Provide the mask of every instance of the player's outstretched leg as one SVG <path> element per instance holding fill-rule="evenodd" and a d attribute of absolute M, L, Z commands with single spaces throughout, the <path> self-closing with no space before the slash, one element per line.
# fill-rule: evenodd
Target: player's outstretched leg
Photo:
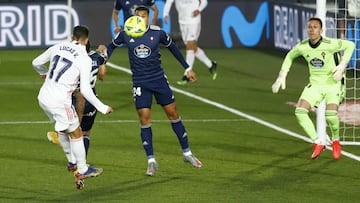
<path fill-rule="evenodd" d="M 177 81 L 177 84 L 180 85 L 186 85 L 189 81 L 188 77 L 185 75 L 184 75 L 180 81 Z"/>
<path fill-rule="evenodd" d="M 212 79 L 215 80 L 216 80 L 217 76 L 217 62 L 216 61 L 212 61 L 212 65 L 209 69 L 209 70 L 212 75 Z"/>
<path fill-rule="evenodd" d="M 79 171 L 76 175 L 77 178 L 83 180 L 89 178 L 96 177 L 102 174 L 103 173 L 103 169 L 101 168 L 94 168 L 94 167 L 90 165 L 89 167 L 88 165 L 88 170 L 84 173 L 79 173 Z"/>
<path fill-rule="evenodd" d="M 59 144 L 59 140 L 58 135 L 56 132 L 50 131 L 48 132 L 47 133 L 47 137 L 50 142 L 54 144 Z"/>
<path fill-rule="evenodd" d="M 313 152 L 311 156 L 312 159 L 316 159 L 325 148 L 325 146 L 321 141 L 318 136 L 314 125 L 308 114 L 309 111 L 307 109 L 300 107 L 296 107 L 295 111 L 295 115 L 298 121 L 298 122 L 303 129 L 309 136 L 313 141 L 314 142 L 313 147 Z"/>
<path fill-rule="evenodd" d="M 77 189 L 83 189 L 85 185 L 84 184 L 84 180 L 88 178 L 96 177 L 102 174 L 103 173 L 103 169 L 101 168 L 93 168 L 95 167 L 91 166 L 92 165 L 88 166 L 88 170 L 84 173 L 79 173 L 78 171 L 75 175 L 75 184 Z"/>
<path fill-rule="evenodd" d="M 84 173 L 82 174 L 78 172 L 75 175 L 75 184 L 77 189 L 83 189 L 85 185 L 84 184 L 84 180 L 88 178 L 96 177 L 102 174 L 103 173 L 103 169 L 101 168 L 93 168 L 95 167 L 91 166 L 92 165 L 88 166 L 88 170 Z"/>

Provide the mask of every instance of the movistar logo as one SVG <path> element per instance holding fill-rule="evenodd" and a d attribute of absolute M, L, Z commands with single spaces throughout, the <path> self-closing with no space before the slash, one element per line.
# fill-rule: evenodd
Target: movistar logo
<path fill-rule="evenodd" d="M 235 6 L 230 6 L 225 9 L 224 14 L 222 18 L 221 25 L 221 29 L 224 43 L 227 48 L 232 48 L 233 44 L 231 36 L 231 29 L 233 29 L 236 35 L 240 41 L 244 46 L 250 47 L 254 46 L 258 44 L 261 38 L 262 34 L 262 30 L 266 27 L 266 38 L 269 39 L 270 37 L 270 20 L 268 6 L 268 2 L 263 2 L 260 7 L 255 19 L 253 22 L 248 22 L 240 10 Z"/>

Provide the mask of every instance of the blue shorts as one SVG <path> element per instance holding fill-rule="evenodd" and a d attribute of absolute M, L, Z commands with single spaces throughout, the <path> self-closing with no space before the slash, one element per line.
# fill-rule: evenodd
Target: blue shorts
<path fill-rule="evenodd" d="M 163 106 L 170 104 L 174 102 L 175 102 L 175 98 L 167 80 L 164 75 L 162 78 L 155 80 L 142 83 L 134 83 L 133 86 L 133 96 L 135 103 L 136 109 L 147 108 L 151 108 L 152 102 L 152 96 L 154 95 L 155 98 L 157 103 Z"/>
<path fill-rule="evenodd" d="M 83 114 L 82 120 L 80 125 L 81 125 L 82 132 L 83 131 L 87 131 L 91 130 L 95 120 L 97 114 L 97 110 L 92 104 L 87 101 L 85 103 L 85 108 Z"/>
<path fill-rule="evenodd" d="M 86 100 L 85 99 L 85 103 L 84 110 L 82 120 L 80 124 L 82 131 L 87 131 L 91 130 L 95 120 L 97 113 L 97 109 L 90 103 Z M 72 96 L 72 103 L 76 108 L 76 97 Z"/>

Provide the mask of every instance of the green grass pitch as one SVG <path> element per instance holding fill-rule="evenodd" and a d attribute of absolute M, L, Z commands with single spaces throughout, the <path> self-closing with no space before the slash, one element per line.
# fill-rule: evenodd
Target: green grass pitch
<path fill-rule="evenodd" d="M 312 147 L 309 143 L 280 132 L 254 121 L 180 93 L 175 91 L 178 108 L 188 132 L 192 152 L 203 162 L 203 168 L 196 169 L 183 162 L 181 150 L 162 109 L 154 103 L 152 114 L 153 118 L 154 150 L 160 167 L 154 177 L 145 176 L 147 162 L 141 143 L 137 118 L 132 99 L 131 75 L 109 67 L 105 81 L 97 83 L 97 90 L 100 98 L 115 109 L 114 113 L 106 116 L 99 114 L 92 131 L 88 162 L 104 169 L 103 175 L 86 181 L 85 190 L 76 191 L 73 178 L 66 170 L 66 160 L 60 147 L 49 143 L 46 137 L 46 132 L 54 128 L 38 105 L 36 97 L 42 81 L 32 67 L 31 60 L 44 50 L 20 50 L 10 51 L 2 50 L 0 56 L 0 89 L 1 103 L 0 126 L 0 202 L 195 202 L 358 202 L 360 197 L 359 162 L 343 155 L 340 160 L 333 160 L 330 150 L 325 150 L 317 160 L 311 160 Z M 287 89 L 276 95 L 271 93 L 271 85 L 275 80 L 285 53 L 251 49 L 206 49 L 208 55 L 218 62 L 218 78 L 214 82 L 203 64 L 196 62 L 194 68 L 199 80 L 196 83 L 184 86 L 177 86 L 175 82 L 181 78 L 183 70 L 167 49 L 162 51 L 162 62 L 170 83 L 174 87 L 201 97 L 301 135 L 305 135 L 297 123 L 294 114 L 294 108 L 286 105 L 286 101 L 296 101 L 307 81 L 307 68 L 301 59 L 295 62 L 287 80 Z M 128 67 L 127 53 L 126 49 L 117 49 L 109 61 L 119 66 Z M 354 154 L 360 154 L 359 148 L 354 146 L 343 146 L 344 150 Z"/>

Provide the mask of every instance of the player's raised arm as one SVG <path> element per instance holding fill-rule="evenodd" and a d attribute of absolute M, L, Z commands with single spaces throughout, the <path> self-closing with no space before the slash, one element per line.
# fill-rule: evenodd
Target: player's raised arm
<path fill-rule="evenodd" d="M 172 5 L 174 1 L 175 0 L 167 0 L 164 6 L 163 13 L 163 17 L 165 24 L 168 24 L 169 23 L 168 18 L 169 20 L 169 15 Z"/>
<path fill-rule="evenodd" d="M 289 71 L 293 62 L 293 60 L 299 56 L 300 56 L 300 54 L 297 49 L 295 46 L 291 51 L 288 52 L 283 62 L 277 78 L 275 82 L 273 83 L 272 88 L 272 92 L 277 94 L 280 88 L 280 86 L 282 90 L 286 89 L 286 78 Z"/>
<path fill-rule="evenodd" d="M 87 60 L 84 60 L 80 69 L 79 67 L 80 73 L 80 89 L 81 93 L 85 98 L 88 101 L 97 109 L 101 112 L 101 113 L 106 114 L 113 112 L 113 109 L 109 106 L 102 103 L 94 94 L 92 90 L 90 85 L 91 67 L 91 62 L 90 58 L 87 58 Z"/>
<path fill-rule="evenodd" d="M 152 23 L 150 24 L 155 25 L 156 25 L 159 12 L 158 8 L 156 4 L 153 4 L 151 7 L 152 11 L 153 9 L 153 14 Z"/>

